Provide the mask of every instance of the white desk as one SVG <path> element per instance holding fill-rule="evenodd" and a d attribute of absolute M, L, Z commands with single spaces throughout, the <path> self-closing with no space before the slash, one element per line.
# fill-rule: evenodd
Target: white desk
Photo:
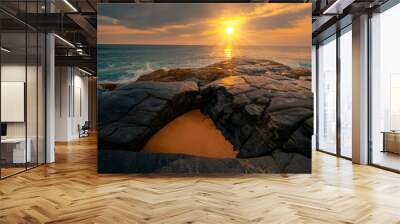
<path fill-rule="evenodd" d="M 26 152 L 25 149 L 25 138 L 6 138 L 1 140 L 2 147 L 12 147 L 13 155 L 12 162 L 15 163 L 20 163 L 31 162 L 31 148 L 32 142 L 30 138 L 27 139 L 27 143 Z"/>

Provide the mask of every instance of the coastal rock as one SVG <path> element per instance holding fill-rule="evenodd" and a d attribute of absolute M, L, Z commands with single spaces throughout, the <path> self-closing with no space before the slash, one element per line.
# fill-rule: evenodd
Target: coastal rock
<path fill-rule="evenodd" d="M 167 70 L 161 69 L 142 76 L 137 80 L 142 81 L 159 81 L 163 82 L 180 81 L 194 81 L 199 84 L 203 84 L 211 82 L 223 77 L 231 75 L 231 73 L 227 71 L 220 68 L 214 67 L 204 67 L 206 68 L 192 69 L 179 69 L 181 68 Z"/>
<path fill-rule="evenodd" d="M 158 70 L 139 78 L 139 81 L 123 84 L 103 85 L 98 91 L 99 105 L 99 149 L 107 152 L 106 161 L 110 160 L 111 156 L 118 155 L 110 166 L 113 170 L 117 160 L 121 163 L 121 171 L 125 169 L 137 172 L 171 172 L 210 173 L 218 171 L 225 172 L 265 172 L 269 173 L 290 172 L 306 173 L 311 171 L 311 137 L 313 133 L 313 96 L 311 91 L 310 72 L 306 69 L 294 69 L 273 61 L 235 58 L 201 68 L 185 69 Z M 159 130 L 175 118 L 192 109 L 199 109 L 213 120 L 226 139 L 239 151 L 238 158 L 228 159 L 216 159 L 192 157 L 183 155 L 138 153 L 147 141 Z M 119 154 L 107 153 L 113 150 Z"/>
<path fill-rule="evenodd" d="M 293 152 L 298 153 L 306 157 L 310 157 L 311 149 L 312 122 L 313 112 L 313 97 L 311 92 L 304 88 L 297 85 L 291 80 L 279 80 L 266 76 L 233 76 L 217 80 L 201 88 L 200 93 L 203 99 L 204 105 L 202 112 L 211 117 L 227 139 L 230 141 L 239 152 L 239 157 L 244 158 L 249 158 L 267 155 L 278 149 L 288 152 Z"/>
<path fill-rule="evenodd" d="M 99 99 L 99 148 L 132 150 L 133 151 L 140 151 L 149 138 L 166 124 L 178 116 L 192 108 L 192 104 L 198 92 L 198 85 L 194 82 L 141 82 L 139 81 L 120 86 L 111 91 L 99 91 L 98 97 Z"/>
<path fill-rule="evenodd" d="M 233 59 L 223 61 L 201 68 L 195 68 L 181 69 L 179 68 L 167 70 L 161 69 L 142 76 L 137 80 L 142 81 L 159 81 L 163 82 L 180 81 L 186 81 L 190 80 L 198 83 L 198 85 L 202 86 L 222 78 L 234 76 L 240 76 L 244 75 L 251 76 L 267 76 L 271 78 L 279 80 L 304 79 L 307 77 L 311 77 L 311 73 L 309 70 L 302 68 L 297 68 L 293 69 L 288 66 L 279 63 L 271 60 L 259 59 L 237 58 L 231 58 Z M 302 82 L 299 84 L 305 85 L 306 83 Z"/>

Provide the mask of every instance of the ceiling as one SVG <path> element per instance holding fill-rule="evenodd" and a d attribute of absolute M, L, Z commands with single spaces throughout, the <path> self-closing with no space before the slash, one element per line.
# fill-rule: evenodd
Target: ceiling
<path fill-rule="evenodd" d="M 20 41 L 24 36 L 25 31 L 42 33 L 49 32 L 57 34 L 55 41 L 56 66 L 77 66 L 88 71 L 94 75 L 96 72 L 96 43 L 97 23 L 96 0 L 46 0 L 25 1 L 15 0 L 1 0 L 0 5 L 0 22 L 3 35 L 5 38 L 9 38 L 8 43 L 9 48 L 13 48 L 12 55 L 25 54 L 22 50 L 26 44 Z M 28 53 L 32 47 L 28 44 Z"/>
<path fill-rule="evenodd" d="M 312 19 L 313 25 L 313 44 L 316 44 L 330 36 L 336 32 L 336 31 L 341 29 L 352 23 L 352 19 L 364 13 L 367 13 L 377 8 L 390 0 L 313 0 L 313 9 L 312 13 L 313 15 Z"/>

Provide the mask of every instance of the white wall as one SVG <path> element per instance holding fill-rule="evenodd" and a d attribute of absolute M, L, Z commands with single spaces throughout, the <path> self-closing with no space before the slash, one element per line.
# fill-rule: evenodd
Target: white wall
<path fill-rule="evenodd" d="M 18 81 L 25 82 L 25 76 L 26 72 L 25 70 L 26 68 L 24 63 L 24 65 L 12 64 L 14 65 L 8 64 L 10 65 L 2 65 L 1 68 L 1 81 Z M 25 137 L 25 123 L 23 122 L 10 122 L 12 123 L 7 123 L 7 137 Z M 1 110 L 6 110 L 6 108 L 1 108 Z"/>
<path fill-rule="evenodd" d="M 35 73 L 36 75 L 36 67 L 31 66 L 25 67 L 25 65 L 13 64 L 5 64 L 1 66 L 1 81 L 11 81 L 26 82 L 25 78 L 26 74 L 26 68 L 28 73 L 28 74 Z M 25 122 L 7 122 L 7 133 L 8 137 L 25 137 Z M 27 102 L 30 103 L 36 100 L 36 93 L 36 89 L 31 88 L 27 88 L 27 98 L 28 96 Z M 30 122 L 34 120 L 36 121 L 36 114 L 28 113 L 28 121 Z M 29 80 L 29 85 L 36 85 L 36 81 Z M 34 105 L 29 105 L 36 107 L 36 101 Z M 34 126 L 32 125 L 28 125 L 28 128 Z M 7 110 L 7 108 L 2 108 L 2 110 Z"/>
<path fill-rule="evenodd" d="M 55 70 L 55 114 L 54 112 L 55 118 L 55 141 L 68 141 L 69 125 L 68 121 L 69 113 L 69 105 L 68 101 L 70 100 L 68 95 L 69 91 L 70 78 L 69 73 L 69 68 L 65 67 L 56 67 Z"/>
<path fill-rule="evenodd" d="M 24 65 L 12 64 L 3 64 L 1 67 L 1 75 L 2 81 L 20 81 L 25 82 L 25 63 Z"/>
<path fill-rule="evenodd" d="M 24 122 L 25 100 L 25 82 L 7 82 L 1 81 L 1 108 L 5 108 L 1 110 L 1 122 Z M 36 108 L 36 104 L 35 106 L 34 108 Z"/>
<path fill-rule="evenodd" d="M 76 74 L 77 69 L 75 71 L 74 80 L 73 84 L 74 88 L 73 96 L 74 102 L 74 108 L 72 109 L 73 113 L 72 126 L 71 135 L 75 137 L 73 138 L 79 137 L 78 129 L 78 125 L 82 125 L 86 122 L 84 121 L 88 121 L 88 79 L 86 76 L 82 76 L 82 73 Z"/>
<path fill-rule="evenodd" d="M 32 161 L 35 162 L 37 157 L 40 163 L 44 163 L 44 132 L 45 134 L 44 127 L 45 123 L 44 118 L 44 93 L 43 86 L 44 86 L 42 69 L 40 67 L 28 65 L 27 67 L 23 64 L 3 64 L 1 67 L 1 82 L 24 82 L 26 86 L 26 105 L 22 107 L 20 112 L 25 113 L 26 111 L 26 120 L 19 122 L 6 122 L 7 126 L 7 138 L 24 138 L 26 135 L 29 140 L 30 146 L 32 153 Z M 1 110 L 10 110 L 12 109 L 3 107 Z M 21 90 L 21 94 L 24 94 L 24 90 Z M 14 111 L 6 111 L 12 113 Z M 40 156 L 36 156 L 38 152 Z M 1 97 L 7 97 L 6 95 Z"/>
<path fill-rule="evenodd" d="M 84 76 L 84 73 L 80 72 L 78 69 L 70 67 L 56 67 L 56 79 L 55 86 L 56 84 L 55 99 L 55 141 L 67 141 L 79 138 L 78 125 L 83 125 L 85 121 L 88 121 L 88 77 Z"/>

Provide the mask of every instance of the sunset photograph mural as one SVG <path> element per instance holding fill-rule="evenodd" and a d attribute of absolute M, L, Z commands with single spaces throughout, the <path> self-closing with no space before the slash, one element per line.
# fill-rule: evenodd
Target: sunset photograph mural
<path fill-rule="evenodd" d="M 247 3 L 239 4 L 217 3 L 204 4 L 186 3 L 164 4 L 151 3 L 147 4 L 98 4 L 98 44 L 97 48 L 98 92 L 98 172 L 103 173 L 174 173 L 180 174 L 241 173 L 311 173 L 311 138 L 313 134 L 313 94 L 311 90 L 311 3 L 286 4 L 278 3 Z"/>

